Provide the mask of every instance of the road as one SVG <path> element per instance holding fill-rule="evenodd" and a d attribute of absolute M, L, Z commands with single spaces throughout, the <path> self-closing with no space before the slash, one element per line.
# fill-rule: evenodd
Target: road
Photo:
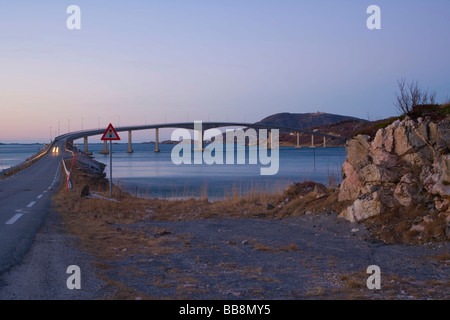
<path fill-rule="evenodd" d="M 57 144 L 60 151 L 59 153 L 50 152 L 41 159 L 26 169 L 10 177 L 0 181 L 0 244 L 0 274 L 20 262 L 25 252 L 27 252 L 33 240 L 37 230 L 41 226 L 50 206 L 50 199 L 52 192 L 61 182 L 61 177 L 60 168 L 62 156 L 62 141 Z"/>
<path fill-rule="evenodd" d="M 60 186 L 64 179 L 61 168 L 64 151 L 64 141 L 57 141 L 54 146 L 59 148 L 59 152 L 55 153 L 51 151 L 31 166 L 12 176 L 0 181 L 0 300 L 19 299 L 88 299 L 93 298 L 99 284 L 89 264 L 89 258 L 77 248 L 73 246 L 73 240 L 66 234 L 61 226 L 61 220 L 58 213 L 51 209 L 51 196 Z M 68 265 L 77 264 L 82 268 L 84 279 L 92 280 L 90 284 L 85 284 L 81 290 L 67 290 L 66 280 L 70 275 L 66 273 Z"/>

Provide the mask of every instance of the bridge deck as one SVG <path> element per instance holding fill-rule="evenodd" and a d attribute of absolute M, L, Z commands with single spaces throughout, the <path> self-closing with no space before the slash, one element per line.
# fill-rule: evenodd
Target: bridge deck
<path fill-rule="evenodd" d="M 302 129 L 279 126 L 236 122 L 203 122 L 202 125 L 203 130 L 207 130 L 212 128 L 229 127 L 244 127 L 258 129 L 277 129 L 281 131 L 296 132 L 305 134 L 321 136 L 333 139 L 345 139 L 341 137 L 316 131 L 311 131 Z M 182 122 L 180 123 L 172 123 L 158 124 L 135 126 L 127 126 L 115 128 L 117 132 L 134 131 L 160 128 L 182 128 L 192 130 L 194 130 L 194 122 Z M 55 138 L 56 141 L 63 139 L 72 140 L 80 139 L 80 138 L 98 135 L 102 135 L 107 128 L 102 129 L 98 129 L 82 131 L 77 131 L 60 135 Z"/>

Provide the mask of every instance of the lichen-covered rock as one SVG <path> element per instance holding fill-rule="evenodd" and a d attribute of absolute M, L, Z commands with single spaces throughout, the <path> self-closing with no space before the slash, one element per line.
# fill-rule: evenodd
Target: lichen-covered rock
<path fill-rule="evenodd" d="M 379 192 L 378 191 L 366 197 L 356 199 L 353 204 L 349 206 L 340 213 L 339 217 L 344 218 L 352 222 L 363 220 L 368 218 L 372 216 L 380 214 L 382 211 L 382 204 L 380 200 Z"/>
<path fill-rule="evenodd" d="M 371 160 L 367 152 L 370 148 L 369 139 L 370 137 L 366 135 L 359 135 L 353 139 L 349 140 L 346 145 L 347 156 L 347 160 L 352 166 L 356 170 L 358 170 L 365 166 L 371 162 Z"/>
<path fill-rule="evenodd" d="M 341 216 L 351 221 L 359 221 L 375 215 L 382 214 L 384 209 L 398 205 L 406 207 L 421 201 L 428 201 L 427 206 L 435 209 L 435 213 L 450 216 L 450 120 L 446 120 L 436 123 L 421 120 L 416 122 L 408 118 L 402 121 L 398 120 L 385 128 L 379 130 L 371 142 L 369 136 L 360 135 L 347 142 L 346 146 L 347 158 L 342 167 L 342 182 L 340 186 L 338 200 L 343 201 L 350 200 L 354 202 L 341 212 Z"/>
<path fill-rule="evenodd" d="M 402 206 L 407 206 L 411 204 L 411 202 L 417 198 L 417 194 L 416 190 L 412 185 L 405 183 L 401 183 L 396 186 L 396 187 L 394 191 L 394 196 L 397 200 Z"/>
<path fill-rule="evenodd" d="M 448 154 L 441 156 L 441 160 L 442 176 L 442 182 L 445 184 L 450 185 L 450 155 Z"/>
<path fill-rule="evenodd" d="M 342 171 L 344 179 L 341 185 L 339 194 L 338 195 L 338 201 L 352 200 L 356 199 L 361 193 L 363 185 L 357 173 L 351 164 L 347 161 L 345 161 L 342 167 Z"/>

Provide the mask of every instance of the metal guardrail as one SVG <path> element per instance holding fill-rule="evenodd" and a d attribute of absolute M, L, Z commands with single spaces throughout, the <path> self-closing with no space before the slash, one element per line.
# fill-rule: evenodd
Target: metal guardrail
<path fill-rule="evenodd" d="M 72 184 L 70 180 L 70 172 L 67 168 L 65 162 L 65 161 L 63 158 L 62 161 L 63 166 L 66 176 L 66 180 L 68 188 L 72 189 Z"/>
<path fill-rule="evenodd" d="M 70 181 L 71 177 L 71 171 L 68 170 L 65 163 L 65 159 L 62 159 L 63 166 L 66 176 L 66 184 L 68 189 L 71 189 L 72 187 L 72 182 Z M 64 151 L 71 154 L 73 157 L 74 159 L 75 157 L 75 155 L 73 151 L 68 149 L 67 146 L 67 139 L 64 144 Z"/>
<path fill-rule="evenodd" d="M 67 149 L 67 140 L 66 140 L 64 145 L 64 149 L 66 152 L 71 153 L 74 158 L 74 152 L 71 150 Z"/>

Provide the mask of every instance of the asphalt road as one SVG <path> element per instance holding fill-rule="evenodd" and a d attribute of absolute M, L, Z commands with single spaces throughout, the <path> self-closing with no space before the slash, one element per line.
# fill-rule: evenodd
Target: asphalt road
<path fill-rule="evenodd" d="M 59 152 L 55 153 L 51 151 L 31 166 L 14 175 L 0 181 L 0 300 L 19 299 L 89 299 L 95 297 L 99 284 L 90 265 L 89 258 L 74 245 L 74 240 L 63 231 L 59 214 L 51 209 L 51 196 L 60 186 L 64 180 L 61 168 L 64 151 L 64 141 L 57 141 L 54 146 L 59 148 Z M 66 280 L 71 275 L 67 273 L 67 267 L 76 264 L 82 269 L 82 279 L 89 279 L 90 284 L 83 282 L 82 290 L 68 290 Z"/>
<path fill-rule="evenodd" d="M 60 167 L 62 158 L 62 141 L 55 146 L 59 147 L 60 152 L 56 153 L 50 152 L 41 159 L 26 169 L 12 176 L 0 181 L 0 274 L 7 270 L 21 261 L 24 253 L 28 251 L 31 244 L 38 229 L 42 224 L 50 206 L 50 199 L 52 191 L 61 183 Z"/>

